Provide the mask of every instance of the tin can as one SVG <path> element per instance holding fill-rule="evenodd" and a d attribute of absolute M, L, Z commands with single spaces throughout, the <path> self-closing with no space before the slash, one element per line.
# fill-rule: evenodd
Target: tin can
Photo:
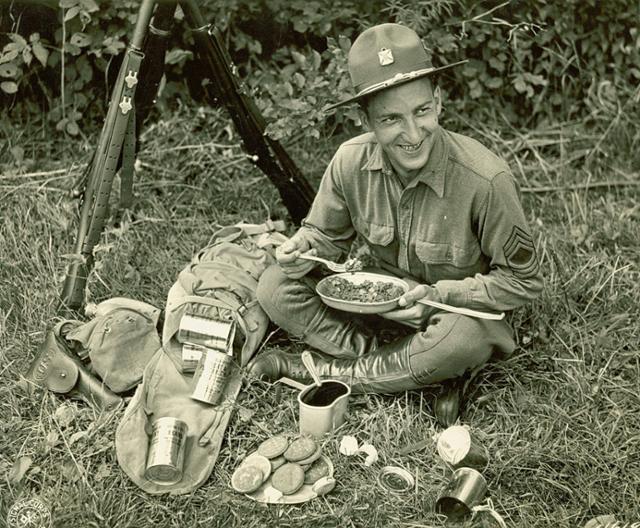
<path fill-rule="evenodd" d="M 213 405 L 217 405 L 224 394 L 225 389 L 232 365 L 232 357 L 224 352 L 210 349 L 203 353 L 194 376 L 194 387 L 191 398 L 200 401 Z"/>
<path fill-rule="evenodd" d="M 188 426 L 184 421 L 171 417 L 163 417 L 153 422 L 151 438 L 148 451 L 145 473 L 145 479 L 161 485 L 168 485 L 178 483 L 182 478 L 186 443 L 188 430 Z"/>
<path fill-rule="evenodd" d="M 182 360 L 182 373 L 194 373 L 201 358 L 203 353 L 208 349 L 200 345 L 189 343 L 184 343 L 182 346 L 181 362 Z"/>
<path fill-rule="evenodd" d="M 455 469 L 462 467 L 470 467 L 481 471 L 485 469 L 488 463 L 488 458 L 486 450 L 466 428 L 461 426 L 451 426 L 440 434 L 437 441 L 437 450 L 440 457 Z"/>
<path fill-rule="evenodd" d="M 196 344 L 219 350 L 227 351 L 235 333 L 235 325 L 233 321 L 223 321 L 189 314 L 185 314 L 181 319 L 179 325 L 177 340 L 182 343 L 187 343 Z"/>
<path fill-rule="evenodd" d="M 439 498 L 436 503 L 436 512 L 446 515 L 449 520 L 462 520 L 472 512 L 472 508 L 482 502 L 487 492 L 487 484 L 485 479 L 480 472 L 474 469 L 465 467 L 461 467 L 455 471 L 449 483 Z"/>

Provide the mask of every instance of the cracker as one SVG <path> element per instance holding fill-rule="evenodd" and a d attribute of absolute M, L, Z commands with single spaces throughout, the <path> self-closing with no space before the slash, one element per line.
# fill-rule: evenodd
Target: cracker
<path fill-rule="evenodd" d="M 261 455 L 256 452 L 249 454 L 242 462 L 241 465 L 248 465 L 258 467 L 262 472 L 264 476 L 265 481 L 269 476 L 271 474 L 272 468 L 270 461 L 265 457 Z"/>
<path fill-rule="evenodd" d="M 304 478 L 305 474 L 303 469 L 296 463 L 287 463 L 275 471 L 271 478 L 271 485 L 276 489 L 280 491 L 285 495 L 291 495 L 300 489 L 304 482 Z"/>
<path fill-rule="evenodd" d="M 287 462 L 283 455 L 270 459 L 272 473 L 274 471 L 283 465 Z"/>
<path fill-rule="evenodd" d="M 250 465 L 240 465 L 234 472 L 231 479 L 231 484 L 233 489 L 241 493 L 251 493 L 257 490 L 261 486 L 264 481 L 264 475 L 259 467 Z"/>
<path fill-rule="evenodd" d="M 292 442 L 284 453 L 284 458 L 291 462 L 295 462 L 306 459 L 315 453 L 317 448 L 316 442 L 311 437 L 305 436 L 301 436 Z"/>
<path fill-rule="evenodd" d="M 322 453 L 322 449 L 321 446 L 318 446 L 315 452 L 310 456 L 302 460 L 296 462 L 300 465 L 304 467 L 304 466 L 308 466 L 312 464 L 314 462 L 319 459 Z"/>
<path fill-rule="evenodd" d="M 320 479 L 329 475 L 330 471 L 329 465 L 324 458 L 320 458 L 314 462 L 305 473 L 304 484 L 313 484 Z"/>
<path fill-rule="evenodd" d="M 283 454 L 287 449 L 289 445 L 289 441 L 287 437 L 283 435 L 279 435 L 270 438 L 262 442 L 256 451 L 261 455 L 269 459 L 275 458 Z"/>

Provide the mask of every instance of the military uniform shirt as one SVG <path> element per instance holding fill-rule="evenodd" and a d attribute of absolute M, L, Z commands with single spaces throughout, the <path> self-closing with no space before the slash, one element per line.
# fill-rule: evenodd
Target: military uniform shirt
<path fill-rule="evenodd" d="M 328 166 L 311 209 L 297 235 L 306 239 L 319 255 L 335 259 L 344 257 L 357 233 L 361 234 L 385 268 L 435 287 L 443 303 L 480 310 L 510 310 L 538 296 L 543 284 L 533 239 L 522 208 L 515 182 L 506 163 L 478 142 L 468 137 L 438 127 L 427 163 L 406 186 L 396 173 L 372 132 L 363 134 L 342 144 Z"/>

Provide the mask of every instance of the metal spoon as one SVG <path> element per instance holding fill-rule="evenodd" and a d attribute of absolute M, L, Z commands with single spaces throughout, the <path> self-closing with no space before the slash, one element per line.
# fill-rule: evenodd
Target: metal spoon
<path fill-rule="evenodd" d="M 362 264 L 356 259 L 348 259 L 344 264 L 340 264 L 323 258 L 312 255 L 302 254 L 298 257 L 300 258 L 319 262 L 323 264 L 329 269 L 337 273 L 343 273 L 351 271 L 358 271 L 362 270 Z"/>
<path fill-rule="evenodd" d="M 313 379 L 316 386 L 320 387 L 322 383 L 320 379 L 314 364 L 313 359 L 310 351 L 304 350 L 301 355 L 302 361 L 304 365 L 307 369 L 311 375 Z"/>

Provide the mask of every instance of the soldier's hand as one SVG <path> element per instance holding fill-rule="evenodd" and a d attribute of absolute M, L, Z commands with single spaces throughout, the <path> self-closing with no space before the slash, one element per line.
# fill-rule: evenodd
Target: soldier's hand
<path fill-rule="evenodd" d="M 285 275 L 293 279 L 299 278 L 305 275 L 318 264 L 316 262 L 302 259 L 299 258 L 300 254 L 305 253 L 312 255 L 316 255 L 316 249 L 310 249 L 309 243 L 301 237 L 294 236 L 280 246 L 276 250 L 276 259 L 283 271 Z"/>
<path fill-rule="evenodd" d="M 419 299 L 425 298 L 429 300 L 440 301 L 440 298 L 436 290 L 431 286 L 418 284 L 401 296 L 398 302 L 399 308 L 392 311 L 380 314 L 384 318 L 398 322 L 416 328 L 422 327 L 426 322 L 430 314 L 433 310 L 428 306 L 415 302 Z"/>

